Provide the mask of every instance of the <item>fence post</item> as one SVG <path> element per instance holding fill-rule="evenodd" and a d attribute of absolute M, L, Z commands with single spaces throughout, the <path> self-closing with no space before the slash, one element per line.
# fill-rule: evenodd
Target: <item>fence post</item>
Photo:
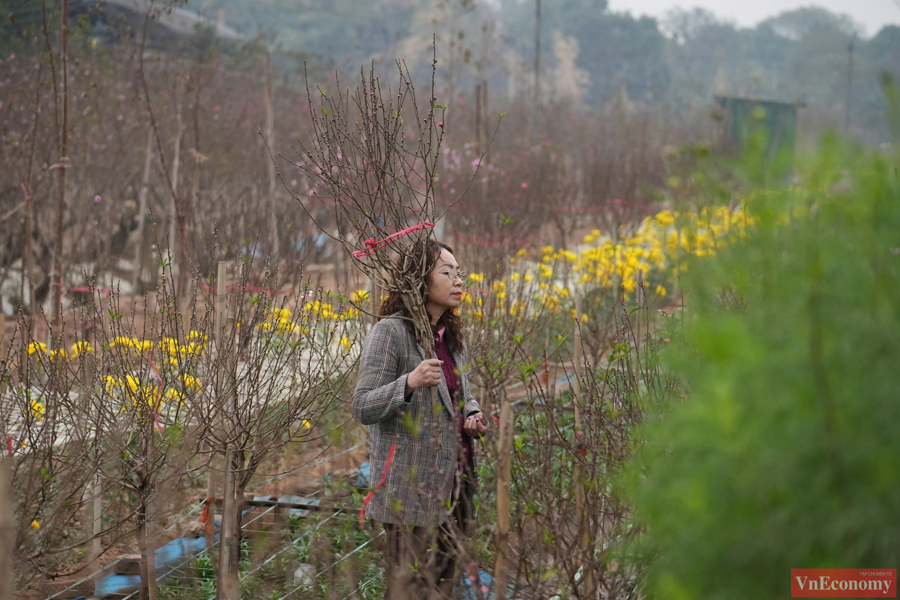
<path fill-rule="evenodd" d="M 13 505 L 11 489 L 11 459 L 0 459 L 0 600 L 13 600 L 13 548 L 15 541 L 15 534 L 13 516 Z"/>

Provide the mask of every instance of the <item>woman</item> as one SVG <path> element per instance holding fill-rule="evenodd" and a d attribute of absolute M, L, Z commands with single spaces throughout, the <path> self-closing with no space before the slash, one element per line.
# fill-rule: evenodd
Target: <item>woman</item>
<path fill-rule="evenodd" d="M 375 483 L 384 478 L 365 511 L 372 520 L 382 522 L 386 536 L 386 598 L 449 598 L 457 575 L 456 534 L 468 530 L 473 517 L 474 467 L 470 438 L 487 433 L 486 419 L 471 394 L 464 366 L 467 359 L 462 323 L 455 310 L 461 301 L 464 276 L 449 246 L 430 239 L 413 247 L 416 260 L 409 261 L 408 275 L 413 278 L 424 257 L 426 278 L 421 292 L 432 326 L 437 358 L 426 360 L 400 295 L 392 292 L 380 308 L 381 320 L 373 326 L 365 340 L 360 361 L 359 379 L 351 402 L 355 418 L 369 427 L 371 472 Z M 438 386 L 440 406 L 432 403 L 430 387 Z"/>

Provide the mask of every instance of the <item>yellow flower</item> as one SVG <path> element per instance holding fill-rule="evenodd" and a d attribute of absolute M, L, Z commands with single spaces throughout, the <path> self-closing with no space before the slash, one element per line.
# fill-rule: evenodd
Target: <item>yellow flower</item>
<path fill-rule="evenodd" d="M 469 275 L 468 279 L 474 283 L 479 283 L 483 281 L 485 276 L 483 273 L 473 273 Z"/>
<path fill-rule="evenodd" d="M 181 404 L 184 405 L 183 399 L 183 395 L 177 390 L 170 388 L 165 392 L 165 397 L 167 401 L 177 401 Z"/>
<path fill-rule="evenodd" d="M 352 295 L 352 299 L 353 303 L 358 305 L 364 303 L 369 297 L 370 293 L 366 290 L 355 290 Z"/>
<path fill-rule="evenodd" d="M 542 253 L 545 254 L 549 254 L 553 252 L 554 250 L 553 246 L 547 245 L 549 246 L 546 246 L 542 247 Z"/>
<path fill-rule="evenodd" d="M 186 346 L 179 346 L 179 353 L 183 356 L 197 356 L 202 355 L 204 345 L 193 342 L 189 342 Z"/>
<path fill-rule="evenodd" d="M 140 388 L 140 384 L 139 380 L 130 375 L 126 375 L 126 382 L 128 386 L 132 392 L 136 392 Z"/>
<path fill-rule="evenodd" d="M 283 318 L 279 318 L 277 325 L 276 330 L 281 333 L 293 333 L 299 329 L 293 322 L 288 319 Z"/>
<path fill-rule="evenodd" d="M 40 524 L 35 520 L 34 519 L 31 523 L 31 527 L 36 530 L 40 528 Z"/>
<path fill-rule="evenodd" d="M 303 427 L 304 425 L 307 429 L 311 429 L 312 425 L 311 424 L 308 420 L 304 419 L 303 419 L 301 423 L 302 423 Z"/>
<path fill-rule="evenodd" d="M 116 336 L 110 344 L 110 347 L 121 346 L 130 347 L 132 344 L 132 339 L 122 336 Z"/>
<path fill-rule="evenodd" d="M 186 389 L 190 389 L 198 392 L 201 388 L 201 384 L 196 378 L 189 374 L 183 374 L 182 378 L 184 385 Z"/>
<path fill-rule="evenodd" d="M 344 350 L 345 353 L 349 352 L 351 347 L 352 343 L 350 339 L 346 337 L 342 337 L 339 343 L 343 346 Z"/>
<path fill-rule="evenodd" d="M 73 344 L 70 353 L 71 358 L 74 359 L 84 354 L 94 353 L 94 349 L 90 343 L 86 341 L 80 341 Z"/>
<path fill-rule="evenodd" d="M 39 421 L 43 421 L 43 416 L 45 413 L 45 409 L 44 405 L 40 402 L 36 400 L 31 400 L 30 415 L 33 418 Z"/>
<path fill-rule="evenodd" d="M 36 352 L 39 352 L 44 354 L 48 353 L 48 348 L 44 343 L 40 342 L 33 342 L 27 346 L 27 351 L 30 356 Z"/>
<path fill-rule="evenodd" d="M 106 391 L 111 391 L 116 388 L 120 387 L 124 385 L 124 383 L 121 378 L 115 378 L 111 376 L 105 376 L 103 379 L 105 383 L 105 387 Z"/>
<path fill-rule="evenodd" d="M 187 340 L 198 340 L 201 342 L 205 342 L 208 340 L 208 336 L 205 333 L 193 330 L 185 336 Z"/>
<path fill-rule="evenodd" d="M 658 285 L 655 290 L 657 295 L 662 297 L 666 296 L 667 292 L 666 288 L 661 285 Z"/>
<path fill-rule="evenodd" d="M 522 248 L 517 251 L 516 256 L 521 258 L 526 257 L 528 253 L 526 249 Z"/>
<path fill-rule="evenodd" d="M 48 356 L 52 360 L 57 358 L 61 358 L 66 359 L 67 355 L 65 349 L 61 348 L 58 350 L 51 350 Z"/>

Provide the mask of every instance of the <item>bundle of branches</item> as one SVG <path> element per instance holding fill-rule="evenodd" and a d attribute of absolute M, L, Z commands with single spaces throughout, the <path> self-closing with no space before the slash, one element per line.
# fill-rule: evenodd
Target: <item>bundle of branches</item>
<path fill-rule="evenodd" d="M 433 233 L 434 223 L 446 214 L 436 215 L 434 186 L 443 136 L 443 117 L 447 108 L 435 102 L 435 71 L 437 60 L 433 56 L 429 98 L 426 112 L 420 110 L 409 70 L 404 61 L 396 61 L 399 78 L 397 89 L 385 88 L 375 73 L 373 64 L 367 76 L 362 68 L 356 92 L 342 91 L 336 76 L 337 96 L 317 87 L 319 103 L 315 102 L 307 80 L 307 91 L 312 128 L 310 145 L 299 144 L 297 162 L 289 161 L 315 183 L 312 193 L 331 206 L 337 236 L 330 233 L 333 229 L 318 221 L 297 191 L 284 186 L 321 230 L 343 246 L 355 265 L 381 289 L 400 294 L 413 324 L 418 342 L 426 358 L 434 358 L 434 344 L 424 300 L 426 269 L 425 252 L 418 251 Z M 431 387 L 431 401 L 439 407 L 437 387 Z M 363 250 L 356 250 L 358 240 L 366 240 Z M 439 445 L 442 436 L 435 432 Z"/>

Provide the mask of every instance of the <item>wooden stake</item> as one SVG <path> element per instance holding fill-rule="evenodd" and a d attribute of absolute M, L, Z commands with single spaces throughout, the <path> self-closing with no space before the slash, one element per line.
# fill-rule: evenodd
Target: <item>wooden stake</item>
<path fill-rule="evenodd" d="M 497 475 L 497 540 L 494 579 L 496 583 L 495 588 L 495 593 L 498 600 L 506 600 L 508 577 L 510 514 L 510 488 L 514 425 L 514 416 L 509 398 L 504 397 L 501 404 L 500 419 L 499 458 L 499 471 Z"/>

